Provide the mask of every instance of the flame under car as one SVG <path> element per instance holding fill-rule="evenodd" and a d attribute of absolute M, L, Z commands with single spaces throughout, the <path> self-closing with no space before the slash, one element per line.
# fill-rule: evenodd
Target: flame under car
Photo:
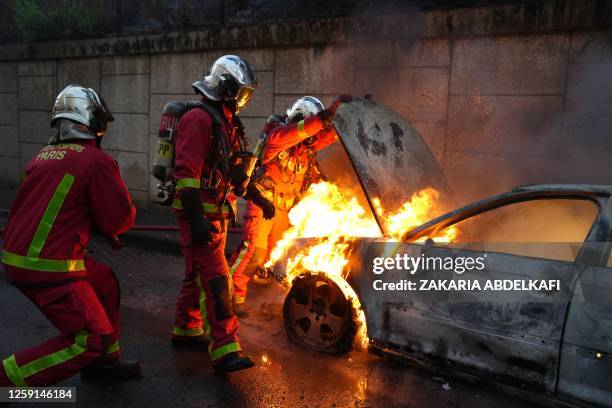
<path fill-rule="evenodd" d="M 278 276 L 289 276 L 292 284 L 284 305 L 285 326 L 290 339 L 304 346 L 325 353 L 345 352 L 361 336 L 370 349 L 393 354 L 428 368 L 492 382 L 508 389 L 526 391 L 533 398 L 552 398 L 572 404 L 612 404 L 612 284 L 612 186 L 578 185 L 540 185 L 523 187 L 470 204 L 410 227 L 398 236 L 380 209 L 397 208 L 425 189 L 434 188 L 447 211 L 453 204 L 453 196 L 437 162 L 415 129 L 398 114 L 373 101 L 359 98 L 339 109 L 334 122 L 354 178 L 346 184 L 360 184 L 364 202 L 379 230 L 376 234 L 335 238 L 342 245 L 346 262 L 341 265 L 341 279 L 307 263 L 296 269 L 295 258 L 327 238 L 294 236 L 276 259 L 273 272 Z M 503 281 L 559 281 L 559 290 L 495 292 L 476 291 L 472 288 L 451 290 L 445 287 L 434 290 L 377 290 L 375 281 L 398 282 L 407 281 L 407 271 L 392 267 L 380 275 L 372 272 L 372 258 L 402 253 L 415 258 L 486 258 L 486 269 L 471 271 L 464 276 L 483 283 L 492 279 Z M 415 274 L 424 280 L 451 281 L 459 279 L 455 270 L 433 267 Z M 460 239 L 453 243 L 445 242 L 445 231 L 458 228 Z M 340 180 L 349 176 L 336 174 L 331 178 Z"/>

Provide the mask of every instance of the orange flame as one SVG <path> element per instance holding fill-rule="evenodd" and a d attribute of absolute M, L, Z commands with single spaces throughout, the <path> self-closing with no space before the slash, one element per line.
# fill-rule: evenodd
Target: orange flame
<path fill-rule="evenodd" d="M 335 184 L 328 182 L 321 182 L 312 185 L 302 199 L 289 213 L 290 227 L 272 250 L 268 261 L 265 266 L 269 267 L 284 256 L 297 238 L 319 238 L 314 242 L 301 249 L 292 258 L 288 259 L 286 271 L 289 284 L 300 274 L 307 272 L 324 274 L 337 284 L 347 298 L 351 300 L 353 306 L 357 313 L 358 329 L 357 338 L 362 348 L 368 345 L 367 329 L 363 310 L 355 292 L 345 279 L 351 271 L 346 268 L 352 248 L 351 243 L 358 237 L 381 237 L 381 232 L 374 218 L 368 214 L 355 197 L 343 193 Z M 379 199 L 373 199 L 373 206 L 389 233 L 388 241 L 397 241 L 411 228 L 423 223 L 434 216 L 439 193 L 430 187 L 416 193 L 396 211 L 387 214 L 382 207 Z M 453 241 L 457 233 L 454 228 L 448 228 L 441 236 L 435 237 L 443 241 Z"/>

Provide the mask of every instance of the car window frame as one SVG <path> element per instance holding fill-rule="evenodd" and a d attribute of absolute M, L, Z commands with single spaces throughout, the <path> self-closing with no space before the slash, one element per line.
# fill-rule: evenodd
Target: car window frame
<path fill-rule="evenodd" d="M 575 193 L 560 191 L 556 192 L 531 190 L 513 190 L 513 191 L 474 202 L 436 218 L 409 231 L 404 238 L 403 242 L 411 242 L 424 236 L 429 236 L 475 216 L 506 206 L 529 201 L 546 200 L 586 200 L 591 202 L 595 205 L 597 213 L 581 245 L 574 262 L 583 264 L 606 267 L 612 246 L 612 203 L 612 196 L 607 195 L 597 195 L 593 193 Z M 607 241 L 607 244 L 603 249 L 598 251 L 597 245 Z M 505 254 L 519 256 L 515 254 L 499 252 Z M 599 256 L 594 256 L 594 252 L 598 252 Z M 605 233 L 606 239 L 602 239 Z M 549 258 L 538 258 L 553 260 Z"/>

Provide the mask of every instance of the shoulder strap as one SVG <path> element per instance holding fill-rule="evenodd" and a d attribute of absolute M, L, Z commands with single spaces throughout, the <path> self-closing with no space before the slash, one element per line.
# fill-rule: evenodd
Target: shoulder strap
<path fill-rule="evenodd" d="M 230 164 L 229 162 L 231 151 L 228 138 L 223 136 L 222 128 L 223 124 L 223 118 L 217 109 L 205 103 L 199 101 L 197 102 L 192 102 L 187 105 L 187 110 L 198 108 L 203 110 L 209 114 L 212 120 L 213 126 L 212 125 L 213 135 L 213 151 L 219 151 L 221 168 L 224 177 L 229 177 L 230 171 Z"/>

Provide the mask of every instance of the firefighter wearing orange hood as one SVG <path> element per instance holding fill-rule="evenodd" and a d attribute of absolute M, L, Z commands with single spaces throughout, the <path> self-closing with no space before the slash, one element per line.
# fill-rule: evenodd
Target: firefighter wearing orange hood
<path fill-rule="evenodd" d="M 350 96 L 341 96 L 329 109 L 325 109 L 320 100 L 311 96 L 306 96 L 297 100 L 287 112 L 286 119 L 275 115 L 271 116 L 266 125 L 259 146 L 263 145 L 262 152 L 254 152 L 261 157 L 260 167 L 249 185 L 247 195 L 248 200 L 245 216 L 242 242 L 235 252 L 230 263 L 236 294 L 236 304 L 240 315 L 247 315 L 245 304 L 248 282 L 263 266 L 275 244 L 289 227 L 288 213 L 311 184 L 320 181 L 321 175 L 316 160 L 316 152 L 337 141 L 337 134 L 332 124 L 333 115 L 339 104 L 350 100 Z"/>

